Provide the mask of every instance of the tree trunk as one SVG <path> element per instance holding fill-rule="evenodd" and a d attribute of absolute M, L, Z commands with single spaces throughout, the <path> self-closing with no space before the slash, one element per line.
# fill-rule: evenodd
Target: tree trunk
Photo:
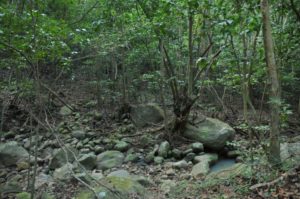
<path fill-rule="evenodd" d="M 188 72 L 187 76 L 188 80 L 188 96 L 191 96 L 193 92 L 193 73 L 192 69 L 193 65 L 193 14 L 191 10 L 189 11 L 188 22 L 189 29 L 188 31 L 189 35 L 188 39 L 189 51 L 189 57 Z"/>
<path fill-rule="evenodd" d="M 269 9 L 268 0 L 261 0 L 261 9 L 263 20 L 263 37 L 264 41 L 265 57 L 268 70 L 269 79 L 271 84 L 270 93 L 271 125 L 270 134 L 270 138 L 269 155 L 268 153 L 270 163 L 274 166 L 279 166 L 281 161 L 280 156 L 280 148 L 279 133 L 280 135 L 279 126 L 280 120 L 279 115 L 280 97 L 280 93 L 278 76 L 277 69 L 274 52 L 272 36 L 271 30 L 270 17 Z"/>
<path fill-rule="evenodd" d="M 300 116 L 300 97 L 299 98 L 298 109 L 298 113 Z"/>

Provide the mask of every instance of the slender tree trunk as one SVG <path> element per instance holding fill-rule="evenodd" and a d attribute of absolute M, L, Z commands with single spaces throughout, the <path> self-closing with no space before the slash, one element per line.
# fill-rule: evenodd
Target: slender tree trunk
<path fill-rule="evenodd" d="M 188 41 L 189 49 L 189 56 L 188 73 L 187 75 L 188 79 L 188 96 L 191 96 L 193 91 L 193 73 L 192 69 L 193 65 L 193 15 L 192 11 L 189 11 L 188 22 L 189 29 L 188 33 L 189 33 Z"/>
<path fill-rule="evenodd" d="M 268 70 L 268 73 L 271 85 L 270 92 L 270 98 L 271 120 L 270 139 L 269 154 L 269 159 L 270 163 L 274 166 L 279 166 L 281 161 L 280 156 L 280 148 L 279 133 L 280 135 L 279 126 L 280 121 L 279 114 L 280 92 L 278 76 L 277 69 L 274 52 L 272 36 L 271 30 L 270 17 L 269 9 L 268 0 L 261 0 L 261 9 L 263 20 L 263 34 L 265 53 L 265 57 Z"/>
<path fill-rule="evenodd" d="M 300 116 L 300 97 L 299 98 L 298 109 L 298 113 Z"/>

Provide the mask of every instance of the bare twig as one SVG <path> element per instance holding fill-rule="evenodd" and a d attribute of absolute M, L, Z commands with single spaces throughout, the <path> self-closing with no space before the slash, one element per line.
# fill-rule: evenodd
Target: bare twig
<path fill-rule="evenodd" d="M 42 83 L 41 84 L 42 88 L 43 87 L 56 97 L 56 98 L 66 106 L 73 111 L 76 111 L 76 109 L 67 103 L 60 97 L 59 96 L 58 94 L 46 85 Z"/>

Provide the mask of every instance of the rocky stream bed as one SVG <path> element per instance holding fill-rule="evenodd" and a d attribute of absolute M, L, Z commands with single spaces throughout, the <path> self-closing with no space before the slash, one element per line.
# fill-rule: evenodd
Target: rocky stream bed
<path fill-rule="evenodd" d="M 204 180 L 219 178 L 227 178 L 238 175 L 242 172 L 246 173 L 249 167 L 243 163 L 238 150 L 226 147 L 226 143 L 234 139 L 235 131 L 227 124 L 212 118 L 205 118 L 187 126 L 184 136 L 189 142 L 179 145 L 172 145 L 164 139 L 161 133 L 151 131 L 149 124 L 158 126 L 163 120 L 162 109 L 152 104 L 134 107 L 130 120 L 125 118 L 109 132 L 93 128 L 98 123 L 104 122 L 103 115 L 96 111 L 91 111 L 86 114 L 71 111 L 67 106 L 60 109 L 61 121 L 54 129 L 37 134 L 21 128 L 11 130 L 5 133 L 1 140 L 0 149 L 0 192 L 2 198 L 29 198 L 30 194 L 25 191 L 34 186 L 36 198 L 76 198 L 80 199 L 101 198 L 168 198 L 171 190 L 177 186 L 179 182 L 184 181 L 199 183 L 199 179 Z M 282 144 L 282 157 L 288 157 L 300 154 L 300 142 Z M 36 148 L 37 159 L 33 156 Z M 34 183 L 31 176 L 36 176 Z M 32 166 L 37 163 L 36 169 Z"/>

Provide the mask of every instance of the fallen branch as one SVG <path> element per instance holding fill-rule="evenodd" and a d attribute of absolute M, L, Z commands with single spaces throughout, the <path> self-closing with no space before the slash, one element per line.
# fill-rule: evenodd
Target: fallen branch
<path fill-rule="evenodd" d="M 288 176 L 286 172 L 285 174 L 284 174 L 278 178 L 270 182 L 260 183 L 257 184 L 250 187 L 250 190 L 255 190 L 259 188 L 272 186 L 273 185 L 279 182 L 280 181 L 284 180 L 284 178 Z"/>
<path fill-rule="evenodd" d="M 300 169 L 300 165 L 297 166 L 291 169 L 285 173 L 284 173 L 279 177 L 272 181 L 263 183 L 259 183 L 254 185 L 250 187 L 250 190 L 255 190 L 259 188 L 265 187 L 269 187 L 279 182 L 284 180 L 286 178 L 290 176 L 294 175 L 294 172 L 299 169 Z"/>

